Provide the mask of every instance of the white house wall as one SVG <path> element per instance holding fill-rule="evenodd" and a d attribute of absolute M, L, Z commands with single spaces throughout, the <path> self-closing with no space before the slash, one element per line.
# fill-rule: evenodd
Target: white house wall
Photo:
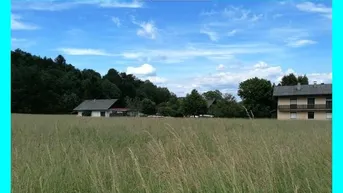
<path fill-rule="evenodd" d="M 91 114 L 92 117 L 100 117 L 101 115 L 100 111 L 92 111 Z"/>

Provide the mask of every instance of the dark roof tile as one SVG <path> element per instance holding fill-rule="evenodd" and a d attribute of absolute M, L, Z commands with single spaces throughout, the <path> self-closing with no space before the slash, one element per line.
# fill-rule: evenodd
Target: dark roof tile
<path fill-rule="evenodd" d="M 283 96 L 292 96 L 311 95 L 328 95 L 332 94 L 332 84 L 319 84 L 315 85 L 300 85 L 300 90 L 297 89 L 298 86 L 297 85 L 293 86 L 276 86 L 274 89 L 273 96 L 278 96 L 276 97 Z"/>
<path fill-rule="evenodd" d="M 86 100 L 84 101 L 79 105 L 75 108 L 74 107 L 74 111 L 79 111 L 96 110 L 106 110 L 110 108 L 118 99 L 98 99 L 94 100 Z"/>

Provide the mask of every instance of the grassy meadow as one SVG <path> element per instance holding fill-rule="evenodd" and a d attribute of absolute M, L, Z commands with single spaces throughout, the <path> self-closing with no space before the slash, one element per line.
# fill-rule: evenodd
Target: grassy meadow
<path fill-rule="evenodd" d="M 12 193 L 129 193 L 134 192 L 157 193 L 201 192 L 206 193 L 310 193 L 331 193 L 331 121 L 294 121 L 223 119 L 139 118 L 86 118 L 71 116 L 20 115 L 12 114 Z"/>

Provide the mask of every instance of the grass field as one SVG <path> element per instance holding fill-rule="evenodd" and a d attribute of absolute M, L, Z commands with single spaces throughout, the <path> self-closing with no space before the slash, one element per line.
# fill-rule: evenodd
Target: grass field
<path fill-rule="evenodd" d="M 121 192 L 125 193 L 136 192 L 163 193 L 186 192 L 274 193 L 326 193 L 331 192 L 331 121 L 299 121 L 212 119 L 188 119 L 166 118 L 162 119 L 146 118 L 85 118 L 70 116 L 12 115 L 12 193 L 102 193 Z"/>

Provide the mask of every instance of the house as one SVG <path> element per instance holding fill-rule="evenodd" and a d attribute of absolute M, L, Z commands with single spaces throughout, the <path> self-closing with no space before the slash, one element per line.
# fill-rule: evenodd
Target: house
<path fill-rule="evenodd" d="M 124 108 L 116 108 L 115 104 L 118 102 L 118 99 L 96 99 L 92 100 L 86 100 L 84 101 L 74 109 L 78 114 L 78 116 L 83 116 L 102 117 L 106 117 L 122 115 L 126 114 L 129 110 L 130 109 Z"/>
<path fill-rule="evenodd" d="M 331 120 L 332 116 L 332 84 L 317 84 L 315 83 L 311 85 L 300 85 L 298 82 L 298 85 L 292 86 L 276 86 L 273 92 L 273 96 L 277 98 L 277 119 L 281 120 L 294 119 L 307 120 L 305 119 L 324 120 Z"/>
<path fill-rule="evenodd" d="M 216 104 L 217 100 L 216 102 L 216 99 L 212 99 L 210 100 L 206 100 L 207 104 L 207 108 L 209 108 L 213 105 Z"/>

